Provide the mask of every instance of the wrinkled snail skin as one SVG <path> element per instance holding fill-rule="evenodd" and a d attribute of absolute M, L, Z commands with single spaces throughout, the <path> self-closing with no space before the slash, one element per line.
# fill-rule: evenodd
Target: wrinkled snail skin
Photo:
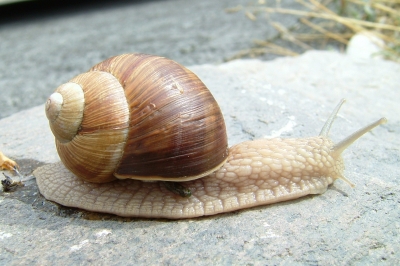
<path fill-rule="evenodd" d="M 184 198 L 169 191 L 162 182 L 142 182 L 144 176 L 130 175 L 120 176 L 117 170 L 108 171 L 117 177 L 126 179 L 103 183 L 93 183 L 91 175 L 85 180 L 70 171 L 70 165 L 64 163 L 70 158 L 62 159 L 64 164 L 60 162 L 43 166 L 34 171 L 40 192 L 48 199 L 65 206 L 75 207 L 87 210 L 115 214 L 121 216 L 178 219 L 210 215 L 299 198 L 311 194 L 323 194 L 336 179 L 341 179 L 353 186 L 343 175 L 344 165 L 341 153 L 358 138 L 375 127 L 386 122 L 385 117 L 361 129 L 335 145 L 328 137 L 329 130 L 340 107 L 345 100 L 342 100 L 328 119 L 318 137 L 285 139 L 261 139 L 240 143 L 230 148 L 227 154 L 223 143 L 220 153 L 221 157 L 216 169 L 205 171 L 205 176 L 196 175 L 192 180 L 183 179 L 183 186 L 191 190 L 192 197 Z M 86 103 L 76 112 L 69 112 L 67 117 L 78 117 L 80 125 L 76 126 L 78 122 L 59 117 L 58 110 L 65 105 L 56 93 L 54 97 L 55 106 L 46 105 L 46 110 L 55 109 L 57 114 L 50 113 L 47 115 L 50 121 L 63 120 L 73 124 L 73 130 L 63 132 L 51 125 L 54 135 L 61 135 L 60 146 L 73 141 L 68 139 L 80 138 L 90 132 L 100 133 L 88 125 L 85 116 L 89 108 Z M 134 125 L 129 115 L 127 119 L 118 121 L 124 130 L 130 130 Z M 184 94 L 186 90 L 181 83 L 173 82 L 172 87 L 177 88 Z M 151 138 L 161 133 L 157 129 L 153 129 L 147 142 L 151 145 Z M 123 141 L 118 151 L 119 154 L 127 143 L 134 143 L 122 136 Z M 81 98 L 77 97 L 71 104 L 81 106 Z M 104 125 L 99 128 L 105 128 L 108 135 L 113 133 Z M 110 64 L 106 62 L 98 64 L 111 66 L 119 63 Z M 120 78 L 123 82 L 129 79 L 126 75 Z M 156 111 L 151 111 L 144 116 L 151 116 Z M 135 69 L 129 63 L 125 68 Z M 214 134 L 210 139 L 215 140 L 215 129 L 213 129 Z M 78 147 L 85 147 L 83 143 L 78 143 Z M 129 94 L 123 84 L 125 95 Z M 227 133 L 216 133 L 219 137 Z M 194 120 L 191 125 L 199 126 Z M 219 115 L 213 115 L 220 121 Z M 174 75 L 167 80 L 175 79 Z M 155 176 L 150 175 L 153 181 Z M 118 139 L 114 144 L 119 144 Z M 171 178 L 176 181 L 181 179 Z M 146 61 L 146 65 L 152 63 Z M 152 75 L 150 71 L 147 75 Z"/>
<path fill-rule="evenodd" d="M 329 175 L 329 171 L 334 172 L 334 158 L 328 157 L 328 161 L 321 168 L 315 160 L 322 148 L 327 152 L 328 145 L 332 144 L 329 140 L 321 138 L 310 138 L 308 139 L 284 139 L 248 141 L 231 147 L 228 161 L 218 170 L 209 176 L 192 181 L 184 182 L 184 186 L 191 189 L 192 196 L 188 198 L 181 197 L 170 192 L 159 182 L 143 182 L 135 180 L 121 180 L 103 184 L 98 184 L 85 182 L 73 175 L 60 163 L 47 165 L 35 171 L 38 185 L 41 192 L 46 198 L 66 206 L 76 207 L 93 211 L 111 213 L 121 216 L 135 216 L 140 217 L 177 219 L 216 214 L 266 204 L 293 199 L 310 194 L 322 194 L 335 179 Z M 332 167 L 323 168 L 329 165 Z"/>

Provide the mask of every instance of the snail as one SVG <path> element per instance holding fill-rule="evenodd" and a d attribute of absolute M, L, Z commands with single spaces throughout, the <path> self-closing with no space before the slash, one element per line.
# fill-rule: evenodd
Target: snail
<path fill-rule="evenodd" d="M 92 67 L 88 72 L 81 74 L 57 88 L 47 101 L 45 107 L 51 130 L 55 136 L 57 149 L 61 162 L 45 165 L 34 171 L 40 191 L 46 198 L 62 205 L 123 216 L 178 219 L 209 215 L 294 199 L 310 194 L 323 194 L 336 179 L 341 179 L 353 186 L 343 175 L 344 165 L 341 153 L 358 138 L 375 127 L 386 122 L 385 117 L 361 129 L 335 145 L 328 137 L 329 130 L 344 100 L 336 107 L 317 137 L 283 139 L 261 139 L 243 142 L 228 148 L 224 120 L 216 101 L 201 80 L 192 72 L 170 59 L 146 54 L 125 54 L 110 58 Z"/>

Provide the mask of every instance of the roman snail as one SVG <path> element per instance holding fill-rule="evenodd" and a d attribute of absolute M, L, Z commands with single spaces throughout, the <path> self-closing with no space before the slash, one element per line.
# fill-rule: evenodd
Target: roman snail
<path fill-rule="evenodd" d="M 56 147 L 62 162 L 46 165 L 34 171 L 40 191 L 46 198 L 66 206 L 127 216 L 179 219 L 213 214 L 298 198 L 310 194 L 321 194 L 338 178 L 350 183 L 343 175 L 344 165 L 340 154 L 358 138 L 375 127 L 386 122 L 385 117 L 360 130 L 335 145 L 328 137 L 328 132 L 343 101 L 337 106 L 317 137 L 284 139 L 261 139 L 240 143 L 228 149 L 224 120 L 219 107 L 210 92 L 199 78 L 186 68 L 171 60 L 161 57 L 142 54 L 126 54 L 107 59 L 62 85 L 49 98 L 45 106 L 51 129 L 56 139 Z M 181 194 L 190 191 L 191 197 L 183 197 L 170 191 L 175 189 Z M 182 186 L 166 186 L 170 180 L 176 183 L 182 181 Z"/>

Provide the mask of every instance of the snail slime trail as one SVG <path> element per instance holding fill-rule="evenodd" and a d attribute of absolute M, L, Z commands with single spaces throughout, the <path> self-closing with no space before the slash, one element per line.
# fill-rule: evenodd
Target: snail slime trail
<path fill-rule="evenodd" d="M 274 139 L 261 139 L 240 143 L 228 149 L 225 125 L 221 111 L 212 95 L 203 83 L 195 74 L 172 60 L 156 56 L 141 54 L 125 54 L 107 59 L 59 87 L 46 103 L 46 112 L 61 161 L 41 167 L 34 171 L 40 191 L 46 198 L 65 206 L 75 207 L 91 211 L 110 213 L 122 216 L 179 219 L 209 215 L 294 199 L 311 194 L 323 194 L 336 179 L 341 179 L 352 185 L 343 175 L 344 165 L 341 153 L 358 138 L 375 127 L 387 121 L 383 118 L 363 128 L 336 144 L 329 139 L 328 132 L 344 100 L 336 107 L 324 126 L 319 136 L 306 138 Z M 192 195 L 188 197 L 179 196 L 182 191 Z M 181 184 L 169 186 L 170 182 Z M 181 117 L 185 117 L 184 124 Z"/>

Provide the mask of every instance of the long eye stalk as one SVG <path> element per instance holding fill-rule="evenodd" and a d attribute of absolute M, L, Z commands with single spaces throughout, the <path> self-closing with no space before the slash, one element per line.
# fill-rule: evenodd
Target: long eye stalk
<path fill-rule="evenodd" d="M 339 158 L 342 152 L 358 139 L 366 133 L 370 131 L 374 128 L 378 126 L 387 122 L 387 118 L 383 117 L 382 118 L 360 129 L 336 144 L 332 148 L 332 157 Z M 319 135 L 323 137 L 328 137 L 329 132 L 332 125 L 336 117 L 339 110 L 345 101 L 345 99 L 341 99 L 339 103 L 335 108 L 327 120 L 322 129 Z M 352 188 L 355 185 L 346 178 L 341 174 L 338 174 L 337 178 L 341 179 L 348 183 Z"/>
<path fill-rule="evenodd" d="M 378 120 L 360 129 L 352 134 L 333 146 L 333 153 L 334 157 L 338 156 L 348 147 L 358 139 L 366 133 L 370 131 L 374 128 L 378 126 L 387 122 L 387 118 L 383 117 Z M 335 108 L 325 123 L 319 135 L 319 136 L 328 137 L 329 132 L 332 125 L 336 117 L 338 112 L 343 104 L 346 100 L 345 99 L 341 99 L 339 103 Z"/>
<path fill-rule="evenodd" d="M 339 155 L 348 147 L 354 142 L 366 133 L 370 131 L 374 128 L 378 126 L 387 122 L 387 118 L 383 117 L 378 120 L 360 129 L 344 139 L 338 143 L 334 145 L 333 149 L 335 155 Z"/>

